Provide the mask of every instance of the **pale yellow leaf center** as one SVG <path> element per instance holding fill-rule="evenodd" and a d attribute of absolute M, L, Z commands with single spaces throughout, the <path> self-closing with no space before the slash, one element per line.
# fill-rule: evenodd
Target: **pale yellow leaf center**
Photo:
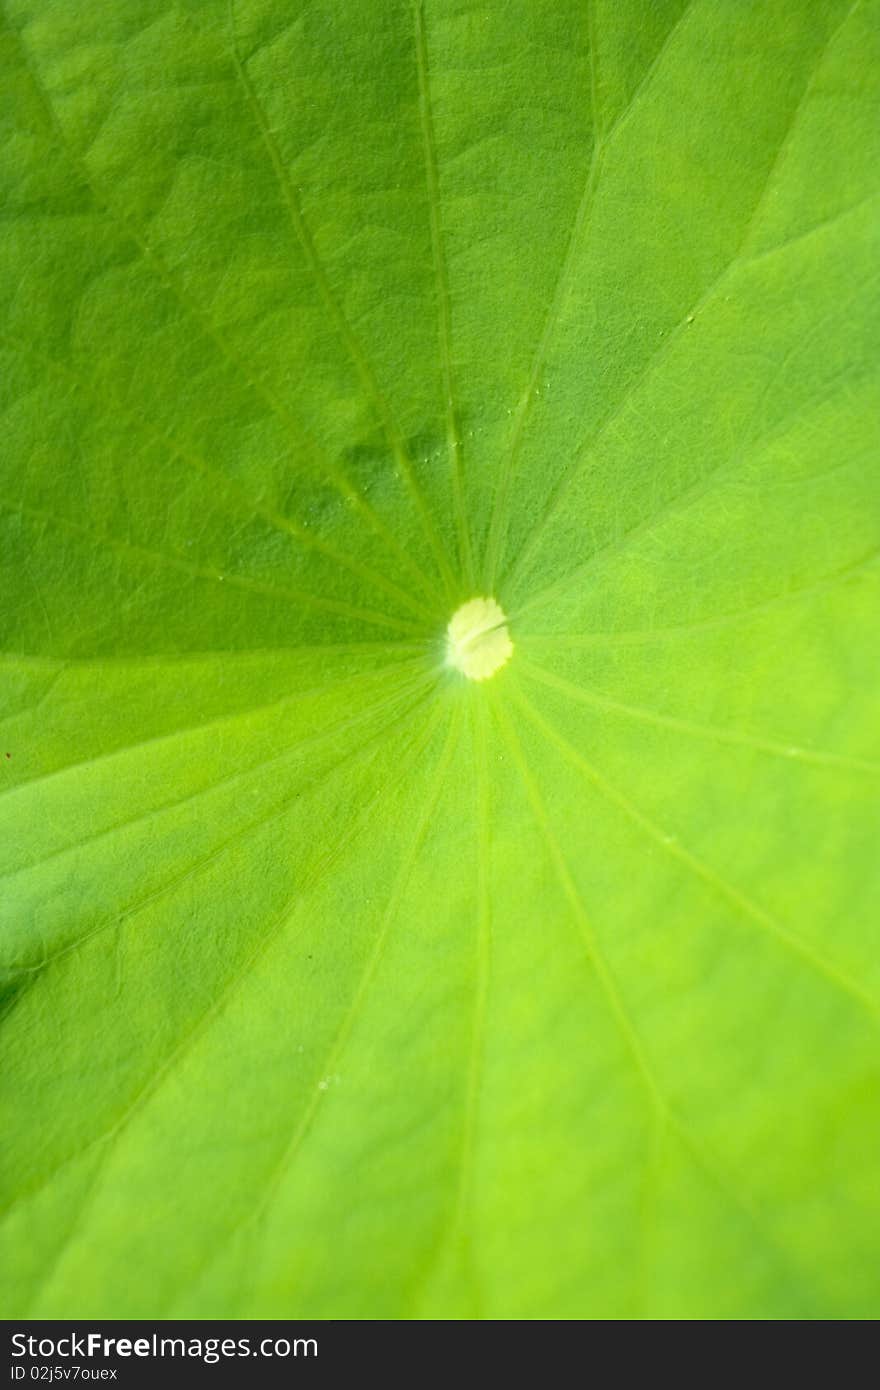
<path fill-rule="evenodd" d="M 497 601 L 490 597 L 476 597 L 461 605 L 453 615 L 447 627 L 446 640 L 446 662 L 448 666 L 460 672 L 471 680 L 481 681 L 490 678 L 508 661 L 514 649 L 507 627 L 507 618 Z"/>

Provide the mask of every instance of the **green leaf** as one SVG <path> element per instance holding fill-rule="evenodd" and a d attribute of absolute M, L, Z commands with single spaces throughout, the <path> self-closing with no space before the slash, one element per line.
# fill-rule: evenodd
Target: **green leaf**
<path fill-rule="evenodd" d="M 876 411 L 880 8 L 875 0 L 424 0 L 104 0 L 2 0 L 0 592 L 4 1309 L 6 1317 L 871 1318 L 880 1293 L 878 892 L 880 484 Z M 445 625 L 466 600 L 493 597 L 509 620 L 510 660 L 494 607 L 470 608 L 456 629 L 455 671 L 444 660 Z"/>

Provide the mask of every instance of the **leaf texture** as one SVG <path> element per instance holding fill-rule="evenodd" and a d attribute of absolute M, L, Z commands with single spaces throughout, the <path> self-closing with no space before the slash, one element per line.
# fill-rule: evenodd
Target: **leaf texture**
<path fill-rule="evenodd" d="M 546 0 L 108 0 L 100 6 L 1 0 L 0 890 L 3 1302 L 6 1317 L 860 1319 L 878 1314 L 880 1061 L 878 620 L 880 616 L 877 316 L 880 10 L 875 0 Z M 492 595 L 510 620 L 511 661 L 478 685 L 443 666 L 443 632 L 457 606 Z"/>

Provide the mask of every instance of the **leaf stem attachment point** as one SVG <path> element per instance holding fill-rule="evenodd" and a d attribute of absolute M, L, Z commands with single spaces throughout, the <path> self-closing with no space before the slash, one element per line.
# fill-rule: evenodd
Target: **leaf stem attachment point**
<path fill-rule="evenodd" d="M 462 604 L 452 616 L 446 631 L 446 665 L 471 680 L 482 681 L 491 677 L 508 662 L 514 649 L 507 625 L 507 618 L 497 601 L 490 597 L 475 597 Z"/>

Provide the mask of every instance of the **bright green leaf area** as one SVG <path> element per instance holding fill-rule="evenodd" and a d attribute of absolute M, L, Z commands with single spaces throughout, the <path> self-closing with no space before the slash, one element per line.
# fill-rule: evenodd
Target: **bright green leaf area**
<path fill-rule="evenodd" d="M 0 282 L 0 915 L 2 919 L 2 1306 L 7 1317 L 172 1317 L 858 1319 L 880 1312 L 880 431 L 877 412 L 880 4 L 871 0 L 237 0 L 3 0 Z M 450 615 L 473 597 L 494 598 L 508 618 L 514 654 L 491 678 L 473 682 L 443 663 Z"/>

